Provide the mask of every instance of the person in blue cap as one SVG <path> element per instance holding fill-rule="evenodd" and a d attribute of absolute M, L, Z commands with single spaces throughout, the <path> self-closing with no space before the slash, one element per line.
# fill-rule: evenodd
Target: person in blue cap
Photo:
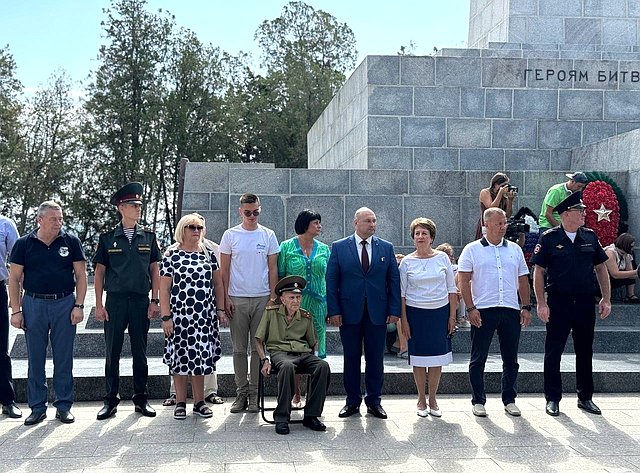
<path fill-rule="evenodd" d="M 135 181 L 124 186 L 112 196 L 110 203 L 116 206 L 121 216 L 121 221 L 112 231 L 101 234 L 94 258 L 95 270 L 96 319 L 104 322 L 106 353 L 105 376 L 106 392 L 102 409 L 97 414 L 97 420 L 103 420 L 115 415 L 120 400 L 119 389 L 119 364 L 124 338 L 124 331 L 128 329 L 133 360 L 134 399 L 135 411 L 152 418 L 157 412 L 149 405 L 147 387 L 148 369 L 146 351 L 150 318 L 159 315 L 159 263 L 161 256 L 155 233 L 138 224 L 141 217 L 143 185 Z M 103 297 L 104 290 L 107 294 L 104 304 Z"/>
<path fill-rule="evenodd" d="M 561 357 L 570 332 L 573 336 L 576 371 L 576 385 L 579 408 L 593 414 L 601 414 L 600 408 L 592 401 L 594 386 L 592 371 L 592 361 L 595 319 L 595 300 L 596 290 L 593 280 L 594 268 L 602 296 L 598 304 L 600 318 L 605 319 L 611 311 L 609 278 L 606 266 L 607 256 L 593 231 L 584 227 L 586 206 L 582 203 L 581 192 L 575 192 L 567 197 L 555 207 L 560 216 L 561 224 L 543 233 L 536 246 L 531 261 L 534 265 L 534 288 L 537 301 L 537 315 L 546 325 L 544 365 L 544 389 L 546 401 L 546 413 L 552 416 L 559 416 L 559 403 L 562 397 L 562 386 L 560 370 Z"/>

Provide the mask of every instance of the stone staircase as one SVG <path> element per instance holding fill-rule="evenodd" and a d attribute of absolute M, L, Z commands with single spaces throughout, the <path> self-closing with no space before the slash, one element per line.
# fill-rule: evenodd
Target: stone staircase
<path fill-rule="evenodd" d="M 597 319 L 594 346 L 594 374 L 596 390 L 603 392 L 640 392 L 640 305 L 614 304 L 611 316 L 604 320 Z M 100 400 L 104 393 L 104 341 L 101 324 L 93 319 L 93 310 L 79 328 L 74 349 L 74 371 L 77 401 Z M 520 373 L 518 382 L 519 392 L 542 393 L 542 375 L 545 329 L 534 313 L 532 325 L 522 332 L 520 343 Z M 440 392 L 452 394 L 469 393 L 468 368 L 470 345 L 470 330 L 462 327 L 453 339 L 454 362 L 443 369 Z M 168 394 L 169 382 L 168 371 L 162 360 L 164 337 L 156 319 L 151 326 L 148 341 L 149 367 L 149 392 L 151 398 L 163 398 Z M 416 392 L 412 372 L 406 361 L 388 353 L 385 357 L 385 394 L 410 394 Z M 27 371 L 26 346 L 23 333 L 14 330 L 11 349 L 14 379 L 19 402 L 26 402 L 26 381 Z M 219 394 L 225 398 L 235 396 L 229 329 L 221 329 L 223 356 L 218 365 Z M 330 327 L 327 334 L 328 360 L 333 372 L 330 394 L 343 395 L 342 379 L 342 348 L 337 330 Z M 500 392 L 501 363 L 496 335 L 486 367 L 486 386 L 488 392 Z M 121 367 L 121 394 L 123 399 L 131 398 L 132 390 L 131 353 L 128 338 L 125 337 Z M 572 393 L 575 388 L 573 345 L 570 337 L 562 364 L 564 390 Z M 50 352 L 46 370 L 50 378 L 53 369 Z M 273 393 L 275 382 L 267 390 Z"/>

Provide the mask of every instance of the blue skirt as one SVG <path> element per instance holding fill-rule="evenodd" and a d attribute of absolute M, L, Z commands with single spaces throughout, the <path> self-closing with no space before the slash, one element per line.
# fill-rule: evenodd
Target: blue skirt
<path fill-rule="evenodd" d="M 406 306 L 406 313 L 412 337 L 408 340 L 409 366 L 428 367 L 445 366 L 452 362 L 452 355 L 451 340 L 448 336 L 449 303 L 444 306 L 436 309 L 424 309 Z"/>

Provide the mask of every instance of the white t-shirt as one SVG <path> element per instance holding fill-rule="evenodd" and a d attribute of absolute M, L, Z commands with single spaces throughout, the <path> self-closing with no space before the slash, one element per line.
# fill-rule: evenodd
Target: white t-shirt
<path fill-rule="evenodd" d="M 480 309 L 494 307 L 506 307 L 516 309 L 520 308 L 518 301 L 518 277 L 529 274 L 522 250 L 519 245 L 504 239 L 499 245 L 492 245 L 484 237 L 466 245 L 463 250 L 458 261 L 458 272 L 473 273 L 471 279 L 471 288 L 474 305 Z"/>
<path fill-rule="evenodd" d="M 261 225 L 255 230 L 245 230 L 240 224 L 225 231 L 220 242 L 220 253 L 231 255 L 228 295 L 239 297 L 258 297 L 270 294 L 268 265 L 268 256 L 279 253 L 280 249 L 275 233 L 271 230 Z"/>
<path fill-rule="evenodd" d="M 406 304 L 412 307 L 427 309 L 436 309 L 444 306 L 449 302 L 448 295 L 457 292 L 451 263 L 447 255 L 443 252 L 439 252 L 430 258 L 419 258 L 414 255 L 407 256 L 402 260 L 399 268 L 401 288 L 401 294 L 406 300 Z"/>

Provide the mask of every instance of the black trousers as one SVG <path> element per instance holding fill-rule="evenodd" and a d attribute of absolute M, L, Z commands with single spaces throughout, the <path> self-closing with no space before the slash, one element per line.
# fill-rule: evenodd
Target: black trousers
<path fill-rule="evenodd" d="M 498 333 L 501 357 L 503 364 L 501 383 L 502 400 L 504 405 L 515 402 L 517 394 L 517 378 L 519 370 L 518 355 L 518 348 L 521 331 L 520 318 L 520 312 L 516 309 L 504 307 L 493 307 L 479 310 L 482 320 L 481 328 L 471 326 L 471 348 L 469 368 L 469 377 L 472 390 L 472 404 L 486 404 L 486 397 L 484 379 L 484 372 L 490 346 L 495 332 Z"/>
<path fill-rule="evenodd" d="M 15 400 L 15 393 L 13 385 L 11 360 L 8 351 L 9 320 L 8 301 L 7 287 L 5 281 L 0 281 L 0 404 L 5 405 L 12 404 Z"/>
<path fill-rule="evenodd" d="M 119 404 L 119 364 L 124 338 L 124 331 L 128 329 L 133 361 L 133 368 L 134 390 L 133 403 L 140 404 L 146 402 L 148 398 L 147 386 L 148 370 L 146 351 L 147 347 L 147 338 L 150 322 L 147 315 L 149 300 L 146 295 L 131 293 L 107 293 L 105 307 L 109 315 L 109 321 L 104 323 L 104 329 L 106 349 L 105 377 L 106 393 L 104 399 L 105 403 L 113 406 Z"/>
<path fill-rule="evenodd" d="M 593 296 L 583 296 L 579 297 L 561 296 L 549 294 L 547 302 L 550 309 L 550 318 L 546 326 L 546 331 L 544 365 L 544 388 L 546 400 L 558 402 L 562 399 L 562 385 L 560 369 L 561 358 L 570 332 L 572 334 L 576 359 L 576 388 L 579 400 L 591 400 L 594 389 L 592 370 L 592 363 L 595 317 L 595 305 Z"/>

